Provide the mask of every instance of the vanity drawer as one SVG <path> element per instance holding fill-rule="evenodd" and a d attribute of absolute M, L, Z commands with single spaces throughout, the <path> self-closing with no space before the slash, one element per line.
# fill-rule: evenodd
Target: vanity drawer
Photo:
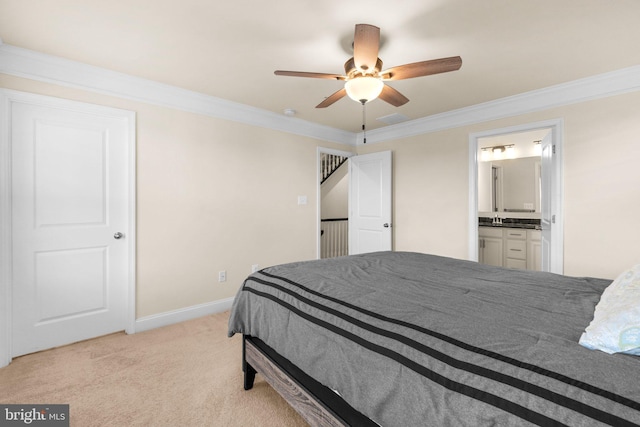
<path fill-rule="evenodd" d="M 505 229 L 505 237 L 509 239 L 520 239 L 525 240 L 527 236 L 526 231 L 528 230 L 522 229 Z"/>
<path fill-rule="evenodd" d="M 526 240 L 520 240 L 508 239 L 506 242 L 506 257 L 515 259 L 526 260 Z"/>

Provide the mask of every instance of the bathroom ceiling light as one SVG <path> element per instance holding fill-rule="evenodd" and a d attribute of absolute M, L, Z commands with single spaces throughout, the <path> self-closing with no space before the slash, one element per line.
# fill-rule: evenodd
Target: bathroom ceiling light
<path fill-rule="evenodd" d="M 542 153 L 541 142 L 541 140 L 536 140 L 532 142 L 535 144 L 534 150 L 534 154 L 539 157 Z"/>
<path fill-rule="evenodd" d="M 515 144 L 511 144 L 507 145 L 501 145 L 497 146 L 485 147 L 481 148 L 481 161 L 498 160 L 505 158 L 515 158 L 516 154 L 515 149 Z"/>

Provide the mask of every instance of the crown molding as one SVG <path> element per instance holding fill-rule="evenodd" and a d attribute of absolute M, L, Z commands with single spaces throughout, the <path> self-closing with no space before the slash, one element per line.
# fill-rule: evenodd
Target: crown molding
<path fill-rule="evenodd" d="M 363 132 L 355 133 L 307 121 L 165 84 L 5 44 L 0 41 L 0 73 L 7 74 L 161 106 L 304 136 L 351 146 L 362 145 Z M 640 65 L 638 65 L 504 98 L 367 131 L 367 144 L 399 139 L 543 110 L 552 108 L 640 90 Z"/>
<path fill-rule="evenodd" d="M 532 91 L 439 114 L 428 116 L 418 119 L 376 129 L 367 132 L 367 144 L 402 138 L 469 125 L 519 115 L 540 111 L 552 108 L 640 90 L 640 66 L 630 67 Z M 362 144 L 363 135 L 361 131 L 358 135 L 358 145 Z"/>
<path fill-rule="evenodd" d="M 356 142 L 356 133 L 346 131 L 296 118 L 289 117 L 265 110 L 142 78 L 137 77 L 78 62 L 5 44 L 0 44 L 0 73 L 41 81 L 156 105 L 271 129 L 318 139 L 354 146 Z"/>

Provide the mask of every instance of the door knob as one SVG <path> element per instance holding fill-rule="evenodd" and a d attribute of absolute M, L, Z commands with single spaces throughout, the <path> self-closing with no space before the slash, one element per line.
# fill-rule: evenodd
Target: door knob
<path fill-rule="evenodd" d="M 383 225 L 384 228 L 389 228 L 390 226 L 390 224 L 388 223 L 386 223 L 384 224 Z"/>
<path fill-rule="evenodd" d="M 124 234 L 120 232 L 116 232 L 114 235 L 114 239 L 122 239 L 120 238 L 124 237 Z"/>

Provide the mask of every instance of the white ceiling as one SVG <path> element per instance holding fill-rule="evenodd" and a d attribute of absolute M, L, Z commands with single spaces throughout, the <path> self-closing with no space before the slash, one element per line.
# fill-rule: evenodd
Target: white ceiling
<path fill-rule="evenodd" d="M 375 118 L 397 113 L 415 119 L 640 64 L 640 0 L 406 0 L 395 2 L 384 0 L 273 0 L 0 0 L 0 38 L 7 44 L 78 61 L 188 89 L 279 113 L 290 107 L 301 119 L 357 133 L 362 127 L 362 106 L 346 97 L 324 110 L 314 106 L 342 86 L 338 81 L 274 76 L 274 69 L 343 73 L 343 63 L 351 56 L 350 49 L 355 23 L 367 23 L 381 27 L 382 45 L 379 55 L 386 67 L 430 59 L 460 55 L 464 64 L 459 71 L 389 83 L 411 100 L 403 107 L 393 107 L 378 99 L 367 105 L 367 129 L 386 126 Z"/>

